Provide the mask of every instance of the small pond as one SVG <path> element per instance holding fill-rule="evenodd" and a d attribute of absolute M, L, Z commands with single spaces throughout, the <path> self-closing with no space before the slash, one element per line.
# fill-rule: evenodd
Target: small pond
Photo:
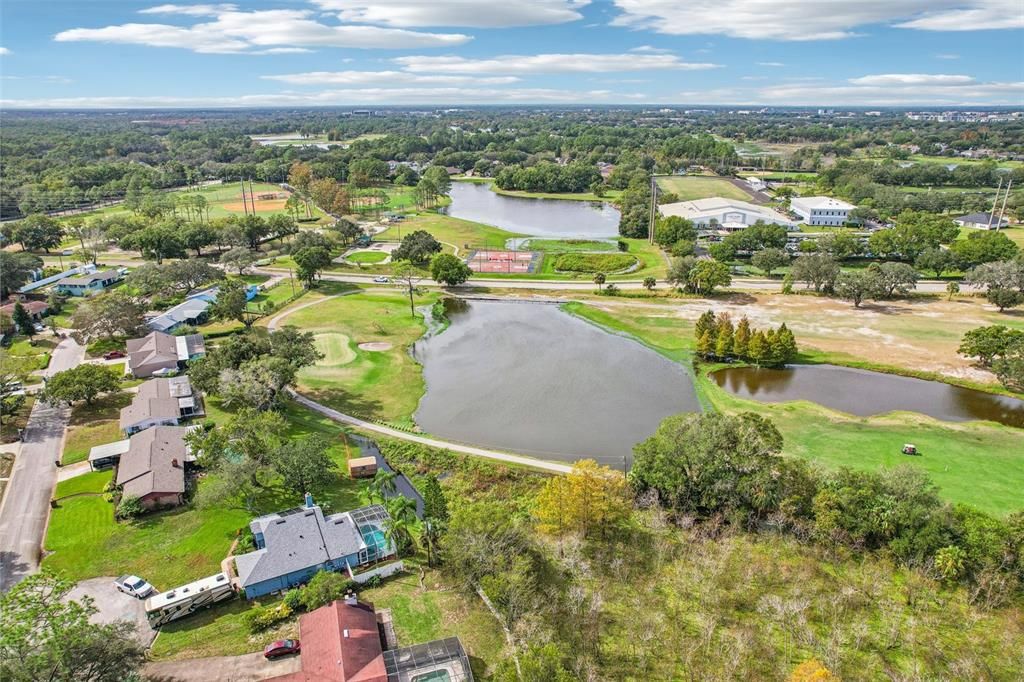
<path fill-rule="evenodd" d="M 450 194 L 451 202 L 443 211 L 451 216 L 495 226 L 509 231 L 528 235 L 555 238 L 605 238 L 618 236 L 619 210 L 609 203 L 553 199 L 537 199 L 505 196 L 493 192 L 488 184 L 453 182 Z"/>
<path fill-rule="evenodd" d="M 571 460 L 588 457 L 617 468 L 622 466 L 623 455 L 629 457 L 635 444 L 651 435 L 665 416 L 700 409 L 690 377 L 682 366 L 627 338 L 605 332 L 548 304 L 471 301 L 448 313 L 452 323 L 446 331 L 414 346 L 412 352 L 423 365 L 427 389 L 414 418 L 423 429 L 438 437 L 550 459 Z"/>
<path fill-rule="evenodd" d="M 990 420 L 1012 426 L 1024 427 L 1024 400 L 1002 396 L 928 380 L 831 365 L 797 365 L 785 369 L 731 368 L 712 373 L 711 377 L 719 386 L 740 397 L 770 403 L 794 400 L 805 400 L 857 416 L 870 416 L 898 410 L 922 413 L 944 421 Z"/>

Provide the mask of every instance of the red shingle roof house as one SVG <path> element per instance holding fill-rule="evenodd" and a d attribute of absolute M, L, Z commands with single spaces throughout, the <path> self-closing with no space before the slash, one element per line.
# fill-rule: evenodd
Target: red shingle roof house
<path fill-rule="evenodd" d="M 270 679 L 275 682 L 415 682 L 419 680 L 433 680 L 449 682 L 474 682 L 468 658 L 458 638 L 453 637 L 398 649 L 383 649 L 388 638 L 383 631 L 385 627 L 372 604 L 358 602 L 353 594 L 300 617 L 301 671 Z"/>
<path fill-rule="evenodd" d="M 373 606 L 350 599 L 336 601 L 329 605 L 303 615 L 300 619 L 301 671 L 271 679 L 280 682 L 388 682 L 377 619 Z"/>

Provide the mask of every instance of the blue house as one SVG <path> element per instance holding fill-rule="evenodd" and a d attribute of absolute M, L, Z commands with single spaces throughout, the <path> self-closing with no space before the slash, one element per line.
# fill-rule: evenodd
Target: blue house
<path fill-rule="evenodd" d="M 384 526 L 389 517 L 383 506 L 375 505 L 326 516 L 307 493 L 304 506 L 255 518 L 250 524 L 257 550 L 234 558 L 240 586 L 248 600 L 306 583 L 319 571 L 345 571 L 352 577 L 355 568 L 376 562 L 394 554 L 394 547 L 385 537 Z"/>
<path fill-rule="evenodd" d="M 86 296 L 100 292 L 121 280 L 122 276 L 119 270 L 111 269 L 100 272 L 90 272 L 83 275 L 60 279 L 56 284 L 56 289 L 59 293 L 74 296 Z"/>
<path fill-rule="evenodd" d="M 181 303 L 169 309 L 162 314 L 148 321 L 147 325 L 151 330 L 169 333 L 183 325 L 196 326 L 207 321 L 209 307 L 216 299 L 220 289 L 215 286 L 191 294 Z M 249 284 L 246 288 L 246 300 L 251 301 L 258 293 L 258 286 Z"/>

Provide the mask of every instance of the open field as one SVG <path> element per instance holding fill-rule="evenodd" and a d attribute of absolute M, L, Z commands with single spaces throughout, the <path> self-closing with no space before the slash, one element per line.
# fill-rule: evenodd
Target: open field
<path fill-rule="evenodd" d="M 283 321 L 319 336 L 318 344 L 328 357 L 316 365 L 299 371 L 299 386 L 303 393 L 320 402 L 347 413 L 412 426 L 411 417 L 424 390 L 421 369 L 405 350 L 425 331 L 422 319 L 411 319 L 408 300 L 401 292 L 390 289 L 370 289 L 338 298 L 299 310 Z M 370 351 L 357 347 L 366 342 L 388 342 L 392 347 L 385 351 Z M 417 298 L 417 306 L 432 303 L 437 297 L 436 292 Z"/>
<path fill-rule="evenodd" d="M 954 164 L 967 166 L 972 165 L 978 165 L 991 161 L 986 159 L 975 159 L 957 156 L 931 156 L 915 154 L 909 156 L 907 160 L 917 163 L 950 165 Z M 1024 166 L 1024 162 L 1011 160 L 990 160 L 995 162 L 998 167 L 1009 168 L 1015 168 Z M 877 156 L 867 156 L 863 158 L 879 160 L 886 160 L 887 157 Z"/>
<path fill-rule="evenodd" d="M 736 398 L 699 373 L 698 393 L 717 409 L 729 412 L 753 411 L 773 419 L 785 438 L 786 453 L 830 466 L 851 466 L 871 469 L 906 464 L 923 467 L 949 500 L 966 503 L 1002 515 L 1023 506 L 1018 492 L 1024 483 L 1024 431 L 986 422 L 949 423 L 910 413 L 893 413 L 866 418 L 854 417 L 804 401 L 770 404 Z M 939 354 L 939 360 L 946 363 L 951 340 L 946 337 L 951 320 L 924 314 L 938 310 L 923 310 L 904 322 L 905 328 L 891 327 L 892 319 L 873 315 L 850 322 L 824 314 L 814 323 L 818 333 L 801 334 L 814 317 L 813 310 L 766 308 L 764 297 L 741 304 L 713 305 L 716 311 L 729 310 L 736 319 L 746 313 L 756 328 L 786 321 L 804 350 L 813 344 L 828 346 L 822 339 L 855 337 L 859 364 L 846 344 L 841 351 L 810 351 L 809 359 L 865 366 L 922 369 L 911 361 L 903 365 L 897 348 L 920 345 L 923 352 Z M 672 359 L 688 364 L 692 359 L 694 314 L 708 308 L 708 302 L 637 306 L 629 304 L 604 305 L 591 300 L 591 305 L 570 304 L 569 311 L 607 328 L 627 332 Z M 925 456 L 907 459 L 898 450 L 906 441 L 916 443 Z M 952 318 L 957 309 L 951 307 L 947 315 Z M 826 334 L 825 325 L 834 330 Z M 921 304 L 928 309 L 936 304 Z"/>
<path fill-rule="evenodd" d="M 459 255 L 463 255 L 463 251 L 478 248 L 500 249 L 505 247 L 507 240 L 525 235 L 510 232 L 487 225 L 429 212 L 412 216 L 401 222 L 393 225 L 377 235 L 377 239 L 400 241 L 401 235 L 408 234 L 416 230 L 423 230 L 433 235 L 438 241 L 458 249 Z"/>
<path fill-rule="evenodd" d="M 663 191 L 675 193 L 681 201 L 686 201 L 714 197 L 721 197 L 738 200 L 751 201 L 751 196 L 731 183 L 728 179 L 718 177 L 696 176 L 658 176 L 657 181 L 659 186 Z"/>
<path fill-rule="evenodd" d="M 1024 225 L 1017 225 L 998 230 L 1004 234 L 1024 251 Z M 967 239 L 970 234 L 977 234 L 979 230 L 972 228 L 961 228 L 958 239 Z"/>

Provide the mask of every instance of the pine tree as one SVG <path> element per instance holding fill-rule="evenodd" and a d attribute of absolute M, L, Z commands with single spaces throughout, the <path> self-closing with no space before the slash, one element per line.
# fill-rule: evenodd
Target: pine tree
<path fill-rule="evenodd" d="M 702 336 L 697 339 L 696 350 L 698 355 L 704 358 L 711 357 L 714 353 L 716 346 L 715 338 L 711 334 L 711 330 L 705 330 Z"/>
<path fill-rule="evenodd" d="M 731 320 L 725 319 L 726 324 L 719 325 L 715 346 L 715 354 L 718 358 L 723 359 L 729 357 L 733 354 L 734 336 Z"/>
<path fill-rule="evenodd" d="M 736 357 L 743 358 L 747 357 L 749 345 L 751 338 L 751 330 L 749 321 L 747 317 L 743 316 L 740 320 L 736 328 L 733 339 L 733 353 Z"/>
<path fill-rule="evenodd" d="M 426 479 L 423 485 L 424 511 L 424 518 L 430 518 L 445 523 L 448 521 L 449 516 L 446 498 L 437 477 L 433 475 L 429 475 Z"/>
<path fill-rule="evenodd" d="M 779 327 L 777 334 L 781 351 L 781 361 L 783 364 L 791 362 L 796 359 L 798 352 L 798 348 L 793 334 L 788 328 L 784 322 Z"/>
<path fill-rule="evenodd" d="M 713 312 L 709 310 L 700 316 L 695 325 L 695 339 L 699 341 L 706 332 L 710 333 L 713 339 L 715 335 L 716 331 L 717 322 Z"/>
<path fill-rule="evenodd" d="M 748 348 L 747 359 L 760 367 L 765 358 L 766 352 L 766 339 L 764 333 L 758 330 L 751 337 Z"/>
<path fill-rule="evenodd" d="M 36 332 L 33 321 L 31 316 L 21 303 L 17 301 L 13 311 L 12 320 L 17 327 L 18 331 L 31 339 Z"/>
<path fill-rule="evenodd" d="M 784 364 L 783 355 L 783 350 L 780 344 L 779 336 L 776 330 L 770 330 L 764 335 L 765 343 L 762 364 L 769 366 L 778 366 Z"/>

